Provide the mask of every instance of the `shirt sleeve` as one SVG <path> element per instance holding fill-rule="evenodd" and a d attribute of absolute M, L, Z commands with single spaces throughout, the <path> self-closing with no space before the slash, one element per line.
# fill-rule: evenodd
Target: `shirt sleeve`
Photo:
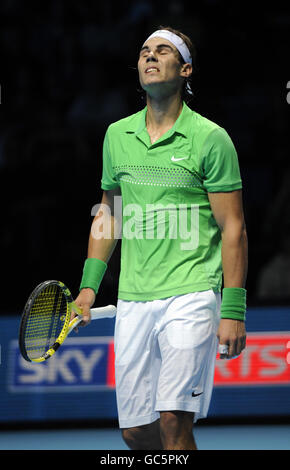
<path fill-rule="evenodd" d="M 237 153 L 232 141 L 225 129 L 219 127 L 211 132 L 206 139 L 203 146 L 202 159 L 202 165 L 204 180 L 204 186 L 208 192 L 227 192 L 237 190 L 242 188 L 242 183 Z"/>
<path fill-rule="evenodd" d="M 119 184 L 116 178 L 113 168 L 112 161 L 112 157 L 110 151 L 109 141 L 108 130 L 107 131 L 104 138 L 103 147 L 103 166 L 101 184 L 101 188 L 105 190 L 108 190 L 113 189 L 119 187 Z"/>

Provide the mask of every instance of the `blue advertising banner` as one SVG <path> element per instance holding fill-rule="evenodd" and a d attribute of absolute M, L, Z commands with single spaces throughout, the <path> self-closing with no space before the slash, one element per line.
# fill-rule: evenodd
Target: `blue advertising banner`
<path fill-rule="evenodd" d="M 82 337 L 78 338 L 68 338 L 61 347 L 56 355 L 44 362 L 37 364 L 25 361 L 19 354 L 18 341 L 12 340 L 10 344 L 10 362 L 9 369 L 10 373 L 9 388 L 10 392 L 37 393 L 42 392 L 46 393 L 55 392 L 72 392 L 81 391 L 104 390 L 108 388 L 109 355 L 110 347 L 113 342 L 113 337 Z"/>
<path fill-rule="evenodd" d="M 78 334 L 72 333 L 55 355 L 47 361 L 39 364 L 26 362 L 19 353 L 18 342 L 19 315 L 0 317 L 0 335 L 1 355 L 0 378 L 0 423 L 66 421 L 117 419 L 114 368 L 114 319 L 105 319 L 94 321 L 86 328 L 80 328 Z M 208 417 L 271 416 L 290 416 L 290 308 L 249 308 L 247 316 L 247 327 L 248 333 L 247 348 L 239 358 L 229 361 L 217 362 L 214 390 Z"/>
<path fill-rule="evenodd" d="M 114 346 L 113 341 L 114 319 L 104 319 L 92 322 L 88 328 L 79 328 L 79 334 L 72 332 L 55 356 L 40 364 L 25 361 L 20 354 L 18 343 L 19 316 L 0 317 L 1 364 L 0 371 L 0 390 L 2 397 L 0 404 L 0 422 L 10 422 L 63 420 L 116 419 L 117 413 L 114 380 Z"/>

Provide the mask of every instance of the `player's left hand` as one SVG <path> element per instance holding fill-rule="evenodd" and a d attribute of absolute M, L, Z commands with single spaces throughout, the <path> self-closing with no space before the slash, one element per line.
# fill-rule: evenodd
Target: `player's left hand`
<path fill-rule="evenodd" d="M 235 357 L 239 355 L 246 346 L 246 333 L 245 322 L 239 320 L 225 319 L 221 319 L 220 322 L 217 334 L 219 341 L 219 346 L 223 345 L 227 345 L 228 349 L 227 353 L 220 354 L 220 359 L 230 359 Z"/>

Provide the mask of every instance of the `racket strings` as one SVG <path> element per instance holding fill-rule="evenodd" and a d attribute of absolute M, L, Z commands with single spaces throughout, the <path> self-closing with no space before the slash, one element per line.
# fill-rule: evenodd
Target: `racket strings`
<path fill-rule="evenodd" d="M 45 288 L 36 298 L 33 303 L 28 314 L 25 337 L 25 347 L 28 355 L 31 359 L 40 357 L 53 345 L 61 332 L 63 328 L 67 312 L 67 302 L 60 288 L 56 285 L 50 285 Z"/>

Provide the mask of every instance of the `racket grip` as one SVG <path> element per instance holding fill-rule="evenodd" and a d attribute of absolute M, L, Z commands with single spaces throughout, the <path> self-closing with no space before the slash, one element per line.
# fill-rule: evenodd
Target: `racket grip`
<path fill-rule="evenodd" d="M 108 306 L 94 308 L 90 310 L 92 320 L 95 320 L 103 318 L 113 318 L 116 316 L 117 308 L 113 305 L 106 305 Z"/>
<path fill-rule="evenodd" d="M 117 308 L 113 305 L 107 305 L 109 306 L 95 308 L 90 310 L 92 320 L 95 320 L 103 318 L 112 318 L 116 316 Z M 82 317 L 81 316 L 77 316 L 72 320 L 71 321 L 69 325 L 67 335 L 71 333 L 72 330 L 76 328 L 78 324 L 82 321 Z"/>

